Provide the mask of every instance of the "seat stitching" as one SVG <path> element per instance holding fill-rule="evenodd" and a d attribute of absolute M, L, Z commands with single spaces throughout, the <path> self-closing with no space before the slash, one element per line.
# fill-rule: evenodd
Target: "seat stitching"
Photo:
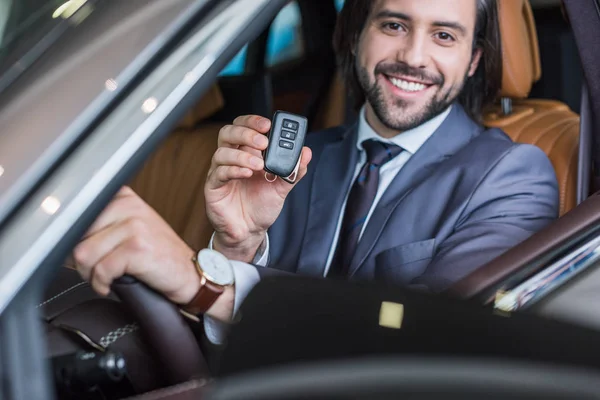
<path fill-rule="evenodd" d="M 128 324 L 122 327 L 108 333 L 100 339 L 99 344 L 105 348 L 114 343 L 121 338 L 126 335 L 134 332 L 139 329 L 139 325 L 136 323 L 131 323 L 133 324 Z"/>
<path fill-rule="evenodd" d="M 560 131 L 559 131 L 555 138 L 552 141 L 549 145 L 549 149 L 552 150 L 557 142 L 563 137 L 566 132 L 568 132 L 573 125 L 569 123 Z M 572 122 L 570 121 L 565 121 L 568 122 Z"/>
<path fill-rule="evenodd" d="M 62 292 L 43 302 L 36 307 L 37 308 L 41 307 L 53 301 L 67 293 L 70 292 L 79 287 L 88 283 L 86 282 L 81 282 L 67 289 Z"/>
<path fill-rule="evenodd" d="M 523 133 L 523 132 L 527 131 L 527 127 L 531 126 L 531 125 L 540 120 L 544 117 L 549 113 L 551 112 L 551 110 L 547 110 L 544 112 L 540 112 L 533 114 L 533 115 L 538 118 L 532 118 L 526 122 L 528 123 L 524 125 L 521 125 L 521 129 L 515 132 L 515 137 L 514 141 L 519 142 Z"/>
<path fill-rule="evenodd" d="M 563 120 L 557 120 L 557 122 L 550 126 L 547 126 L 543 128 L 545 129 L 540 129 L 538 134 L 532 139 L 534 140 L 528 141 L 528 142 L 532 144 L 537 144 L 540 138 L 544 136 L 547 132 L 552 130 L 558 126 L 566 122 Z M 540 120 L 541 118 L 536 119 L 538 120 L 533 121 L 529 121 L 528 127 L 529 127 L 534 123 Z M 541 115 L 541 117 L 545 117 L 548 113 L 544 113 L 546 114 Z M 522 131 L 523 133 L 526 129 L 526 127 L 524 127 Z"/>

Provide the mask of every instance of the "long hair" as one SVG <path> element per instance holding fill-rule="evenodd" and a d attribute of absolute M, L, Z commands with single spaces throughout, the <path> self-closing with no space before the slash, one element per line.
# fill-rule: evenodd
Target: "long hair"
<path fill-rule="evenodd" d="M 494 102 L 500 90 L 502 78 L 501 40 L 496 0 L 477 0 L 477 9 L 473 51 L 478 48 L 482 50 L 482 55 L 477 69 L 473 76 L 469 77 L 462 91 L 459 95 L 458 100 L 470 117 L 477 121 L 481 121 L 481 114 L 484 107 Z M 344 6 L 339 15 L 333 39 L 333 43 L 342 74 L 353 98 L 357 109 L 365 102 L 365 96 L 357 75 L 353 50 L 356 46 L 360 36 L 370 15 L 374 0 L 346 0 Z"/>

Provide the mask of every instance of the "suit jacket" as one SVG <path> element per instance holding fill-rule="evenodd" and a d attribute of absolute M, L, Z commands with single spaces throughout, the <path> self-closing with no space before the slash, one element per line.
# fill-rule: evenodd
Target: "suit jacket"
<path fill-rule="evenodd" d="M 500 129 L 486 129 L 469 118 L 462 107 L 456 103 L 445 121 L 409 160 L 394 179 L 377 205 L 358 245 L 350 266 L 349 279 L 377 280 L 395 284 L 418 286 L 437 293 L 547 225 L 558 216 L 559 194 L 554 170 L 546 155 L 538 148 L 531 145 L 515 143 Z M 357 124 L 348 128 L 338 127 L 307 135 L 306 144 L 314 153 L 307 174 L 290 193 L 279 217 L 269 231 L 270 247 L 269 268 L 258 268 L 260 274 L 267 275 L 275 269 L 311 276 L 323 276 L 329 251 L 332 245 L 338 216 L 346 194 L 350 188 L 358 156 L 356 145 Z"/>

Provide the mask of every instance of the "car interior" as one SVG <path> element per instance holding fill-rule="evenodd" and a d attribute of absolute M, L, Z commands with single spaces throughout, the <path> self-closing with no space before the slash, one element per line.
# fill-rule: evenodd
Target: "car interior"
<path fill-rule="evenodd" d="M 326 1 L 296 0 L 289 3 L 258 38 L 245 46 L 198 103 L 190 110 L 129 183 L 133 190 L 155 209 L 192 248 L 199 249 L 207 246 L 212 232 L 205 213 L 203 188 L 220 129 L 239 115 L 254 114 L 270 117 L 276 109 L 307 116 L 311 135 L 329 127 L 355 122 L 356 114 L 340 73 L 336 69 L 335 56 L 331 45 L 337 12 L 343 1 Z M 600 217 L 600 199 L 593 194 L 591 155 L 581 144 L 585 139 L 579 114 L 585 109 L 586 98 L 577 48 L 560 0 L 511 0 L 498 2 L 503 52 L 503 70 L 502 87 L 498 102 L 484 112 L 483 125 L 502 128 L 514 141 L 536 145 L 546 153 L 555 169 L 560 191 L 560 218 L 552 225 L 457 283 L 448 292 L 454 296 L 489 304 L 499 290 L 546 266 L 550 259 L 537 260 L 552 247 L 574 245 L 569 239 L 576 231 L 594 226 Z M 139 393 L 166 386 L 158 361 L 146 353 L 143 340 L 135 334 L 141 327 L 127 315 L 120 311 L 118 304 L 97 298 L 73 270 L 67 269 L 46 291 L 51 294 L 39 307 L 46 320 L 50 355 L 61 354 L 74 347 L 73 336 L 116 347 L 127 355 L 131 377 Z M 295 24 L 291 43 L 282 57 L 274 59 L 269 51 L 276 39 L 278 18 L 283 15 Z"/>

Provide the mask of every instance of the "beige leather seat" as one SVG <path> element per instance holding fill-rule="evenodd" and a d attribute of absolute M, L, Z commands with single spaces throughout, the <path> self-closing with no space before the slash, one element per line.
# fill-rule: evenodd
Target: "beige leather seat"
<path fill-rule="evenodd" d="M 140 172 L 130 183 L 131 188 L 160 214 L 170 225 L 193 249 L 206 248 L 213 230 L 208 223 L 205 211 L 204 186 L 212 157 L 217 147 L 217 139 L 222 123 L 201 123 L 223 107 L 223 98 L 219 89 L 215 84 L 201 100 L 184 118 L 178 126 L 147 161 Z"/>
<path fill-rule="evenodd" d="M 503 53 L 503 75 L 501 96 L 502 100 L 498 105 L 488 110 L 484 115 L 484 124 L 490 127 L 498 127 L 504 130 L 515 142 L 528 143 L 538 146 L 548 155 L 555 169 L 560 191 L 560 212 L 561 216 L 576 206 L 579 129 L 579 116 L 562 103 L 557 101 L 527 98 L 532 86 L 541 76 L 538 42 L 532 11 L 527 0 L 498 1 Z"/>

